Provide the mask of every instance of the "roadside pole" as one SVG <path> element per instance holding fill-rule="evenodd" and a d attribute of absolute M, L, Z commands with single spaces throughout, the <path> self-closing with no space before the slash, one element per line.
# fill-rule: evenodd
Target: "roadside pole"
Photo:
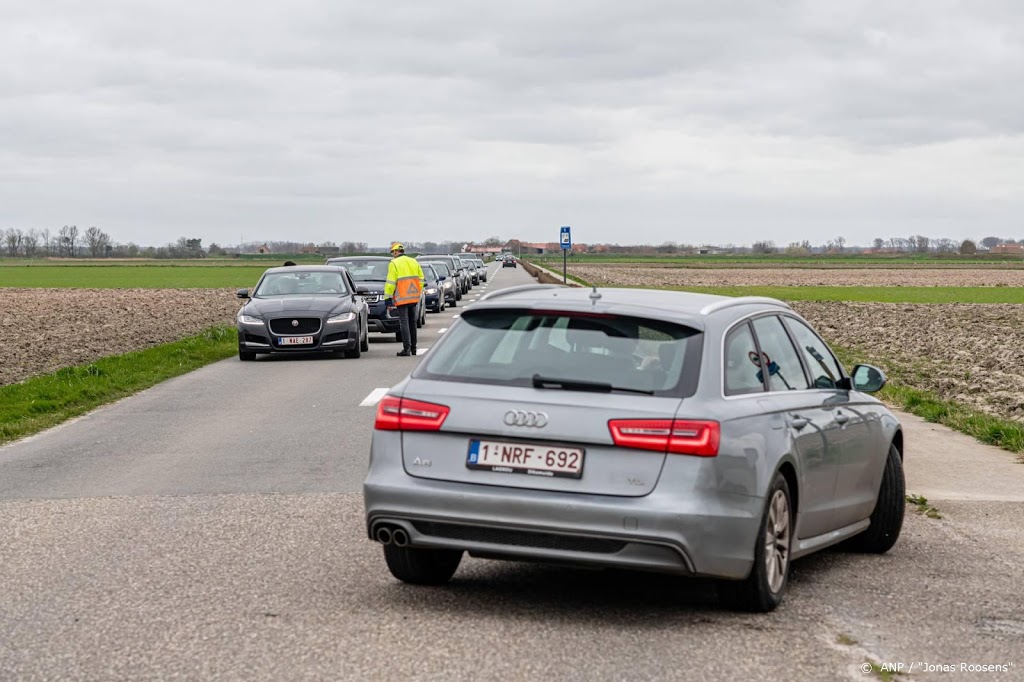
<path fill-rule="evenodd" d="M 568 251 L 571 247 L 571 235 L 569 226 L 562 226 L 560 229 L 560 245 L 563 252 L 563 284 L 567 284 L 567 255 Z"/>

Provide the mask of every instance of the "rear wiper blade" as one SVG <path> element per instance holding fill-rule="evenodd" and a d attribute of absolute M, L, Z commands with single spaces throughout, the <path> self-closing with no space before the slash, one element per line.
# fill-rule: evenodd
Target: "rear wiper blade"
<path fill-rule="evenodd" d="M 545 377 L 535 373 L 532 377 L 532 384 L 534 388 L 559 388 L 565 390 L 583 391 L 609 393 L 614 392 L 624 392 L 653 395 L 654 391 L 615 386 L 607 382 L 596 382 L 581 380 Z"/>

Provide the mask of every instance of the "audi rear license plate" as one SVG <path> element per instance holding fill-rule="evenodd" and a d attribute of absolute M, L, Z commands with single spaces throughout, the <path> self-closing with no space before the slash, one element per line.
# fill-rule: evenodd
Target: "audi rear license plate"
<path fill-rule="evenodd" d="M 295 337 L 283 337 L 279 338 L 279 345 L 309 345 L 313 343 L 313 336 L 297 336 Z"/>
<path fill-rule="evenodd" d="M 579 448 L 472 439 L 470 440 L 466 466 L 471 469 L 487 470 L 500 473 L 522 474 L 547 477 L 581 478 L 585 451 Z"/>

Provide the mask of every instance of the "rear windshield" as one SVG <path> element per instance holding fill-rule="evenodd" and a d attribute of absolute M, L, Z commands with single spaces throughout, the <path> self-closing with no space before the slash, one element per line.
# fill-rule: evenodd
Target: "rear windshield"
<path fill-rule="evenodd" d="M 566 382 L 563 386 L 572 391 L 571 382 L 605 383 L 628 392 L 648 392 L 654 395 L 689 396 L 695 392 L 700 360 L 702 333 L 685 326 L 662 321 L 620 316 L 531 311 L 520 309 L 465 311 L 460 321 L 447 332 L 426 361 L 418 366 L 412 376 L 428 379 L 527 386 L 535 386 L 535 377 Z"/>

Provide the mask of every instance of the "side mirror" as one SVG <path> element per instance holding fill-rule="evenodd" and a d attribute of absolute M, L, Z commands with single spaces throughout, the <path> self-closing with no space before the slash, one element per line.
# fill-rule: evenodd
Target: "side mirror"
<path fill-rule="evenodd" d="M 873 393 L 882 389 L 885 385 L 887 381 L 886 375 L 878 368 L 871 365 L 863 364 L 854 366 L 851 376 L 851 380 L 854 390 L 866 393 Z"/>
<path fill-rule="evenodd" d="M 236 295 L 239 298 L 246 299 L 250 299 L 249 290 L 247 289 L 238 289 Z"/>

